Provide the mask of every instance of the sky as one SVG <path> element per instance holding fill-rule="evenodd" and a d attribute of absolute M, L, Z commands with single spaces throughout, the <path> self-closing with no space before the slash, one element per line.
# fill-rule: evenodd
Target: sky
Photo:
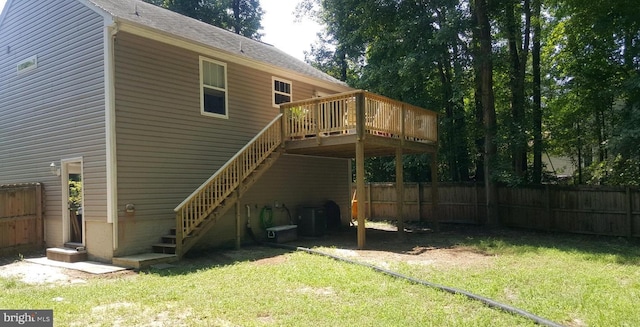
<path fill-rule="evenodd" d="M 321 27 L 316 23 L 308 19 L 301 22 L 294 22 L 295 18 L 293 13 L 299 0 L 260 0 L 261 6 L 265 12 L 262 22 L 264 35 L 262 41 L 272 45 L 299 59 L 304 60 L 304 51 L 310 50 L 310 46 L 316 39 L 316 33 L 320 31 Z M 0 0 L 0 8 L 3 8 L 6 0 Z"/>

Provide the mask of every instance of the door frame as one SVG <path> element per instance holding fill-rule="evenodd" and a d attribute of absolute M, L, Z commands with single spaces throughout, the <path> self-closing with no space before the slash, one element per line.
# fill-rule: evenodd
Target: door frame
<path fill-rule="evenodd" d="M 77 157 L 75 158 L 70 158 L 62 159 L 60 165 L 61 175 L 61 182 L 62 226 L 62 239 L 64 244 L 71 240 L 71 234 L 70 230 L 71 228 L 69 208 L 69 173 L 79 173 L 81 177 L 81 181 L 83 182 L 82 193 L 82 201 L 81 205 L 83 209 L 82 222 L 81 221 L 82 238 L 81 242 L 84 246 L 86 243 L 85 219 L 84 192 L 84 172 L 83 157 Z M 80 172 L 72 172 L 70 166 L 75 164 L 80 166 Z"/>

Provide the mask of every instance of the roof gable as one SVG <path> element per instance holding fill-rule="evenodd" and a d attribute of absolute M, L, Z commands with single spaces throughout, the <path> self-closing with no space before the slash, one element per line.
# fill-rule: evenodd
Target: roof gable
<path fill-rule="evenodd" d="M 259 41 L 253 40 L 226 30 L 139 0 L 84 0 L 87 2 L 112 15 L 115 20 L 158 31 L 164 34 L 225 52 L 237 57 L 253 60 L 327 82 L 343 86 L 347 85 L 310 65 L 272 46 Z"/>
<path fill-rule="evenodd" d="M 14 0 L 8 0 L 5 4 L 3 9 L 1 13 L 0 11 L 0 29 L 1 27 L 9 9 L 13 1 Z"/>

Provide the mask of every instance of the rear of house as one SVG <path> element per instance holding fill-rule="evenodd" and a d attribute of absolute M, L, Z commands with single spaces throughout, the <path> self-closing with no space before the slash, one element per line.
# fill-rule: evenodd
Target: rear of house
<path fill-rule="evenodd" d="M 345 85 L 268 45 L 247 39 L 139 1 L 117 0 L 74 0 L 10 1 L 0 17 L 0 159 L 0 184 L 32 182 L 42 182 L 45 188 L 45 240 L 48 246 L 61 246 L 71 241 L 86 248 L 91 259 L 109 261 L 114 257 L 146 252 L 176 225 L 175 207 L 208 178 L 279 114 L 278 104 L 349 90 Z M 293 215 L 299 206 L 320 206 L 329 199 L 338 202 L 344 220 L 348 219 L 350 179 L 349 160 L 283 154 L 239 200 L 243 225 L 248 221 L 258 230 L 260 212 L 267 206 L 274 207 L 274 224 L 289 224 L 290 216 L 279 204 L 284 204 Z M 196 246 L 214 246 L 232 242 L 239 236 L 246 240 L 245 232 L 237 230 L 239 213 L 227 212 Z M 82 201 L 70 207 L 69 180 L 82 181 Z"/>

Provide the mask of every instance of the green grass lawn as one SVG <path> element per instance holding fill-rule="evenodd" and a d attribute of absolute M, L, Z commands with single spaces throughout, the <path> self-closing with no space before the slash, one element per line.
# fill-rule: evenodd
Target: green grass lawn
<path fill-rule="evenodd" d="M 56 326 L 389 326 L 534 326 L 529 320 L 490 308 L 471 300 L 382 275 L 369 269 L 310 254 L 258 247 L 249 247 L 239 251 L 218 252 L 213 259 L 184 261 L 183 266 L 115 278 L 93 278 L 82 284 L 61 286 L 24 284 L 14 279 L 0 279 L 0 309 L 53 309 Z M 411 234 L 399 248 L 410 248 L 417 244 L 434 248 L 447 248 L 484 254 L 490 259 L 487 264 L 470 266 L 416 265 L 400 261 L 386 262 L 389 268 L 411 276 L 470 291 L 528 311 L 551 320 L 570 326 L 640 326 L 640 251 L 637 245 L 622 239 L 512 232 L 470 233 L 456 231 L 439 233 Z M 334 248 L 324 246 L 323 251 L 335 252 Z"/>

